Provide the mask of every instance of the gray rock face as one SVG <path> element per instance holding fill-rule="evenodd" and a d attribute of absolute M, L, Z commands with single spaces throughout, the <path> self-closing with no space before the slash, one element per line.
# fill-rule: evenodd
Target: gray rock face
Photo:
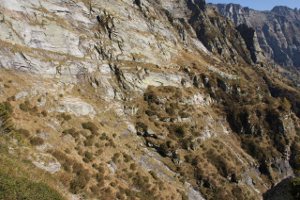
<path fill-rule="evenodd" d="M 251 43 L 260 45 L 253 46 L 246 45 L 251 49 L 252 47 L 252 52 L 261 52 L 261 48 L 266 57 L 273 60 L 278 64 L 284 66 L 300 68 L 300 60 L 299 56 L 300 50 L 300 22 L 299 24 L 300 14 L 299 10 L 281 6 L 276 6 L 270 11 L 258 11 L 240 6 L 236 4 L 216 4 L 218 5 L 213 5 L 222 15 L 230 19 L 239 27 L 244 23 L 244 28 L 247 26 L 255 30 L 256 36 L 243 38 L 249 43 L 253 40 L 258 40 Z M 242 35 L 245 29 L 241 29 Z"/>
<path fill-rule="evenodd" d="M 231 22 L 219 16 L 219 14 L 214 10 L 209 7 L 203 6 L 205 7 L 198 6 L 198 4 L 192 1 L 187 1 L 188 6 L 192 12 L 190 17 L 189 22 L 196 32 L 198 38 L 205 46 L 208 50 L 216 54 L 218 54 L 228 62 L 236 63 L 242 60 L 250 64 L 253 64 L 250 53 L 244 40 Z"/>
<path fill-rule="evenodd" d="M 187 21 L 190 11 L 185 1 L 181 0 L 178 5 L 172 2 L 135 1 L 135 5 L 131 0 L 121 1 L 93 1 L 91 11 L 83 2 L 77 1 L 67 2 L 55 0 L 51 1 L 40 1 L 34 0 L 24 1 L 16 0 L 12 1 L 6 0 L 1 0 L 0 11 L 0 42 L 3 47 L 0 51 L 0 66 L 6 68 L 13 68 L 53 77 L 54 76 L 66 77 L 67 81 L 72 77 L 78 76 L 84 68 L 90 71 L 96 67 L 98 60 L 111 62 L 115 61 L 128 61 L 143 62 L 160 65 L 171 62 L 177 53 L 189 46 L 189 50 L 208 52 L 202 43 L 198 40 L 195 32 Z M 201 1 L 195 1 L 202 8 L 206 4 Z M 12 49 L 23 53 L 13 53 Z"/>
<path fill-rule="evenodd" d="M 241 24 L 237 26 L 237 30 L 238 30 L 245 41 L 248 49 L 249 50 L 251 55 L 251 59 L 256 63 L 261 62 L 264 60 L 264 56 L 263 52 L 260 47 L 255 29 L 251 27 L 249 27 L 245 24 Z"/>
<path fill-rule="evenodd" d="M 87 103 L 79 99 L 73 98 L 65 98 L 60 102 L 60 106 L 55 110 L 58 112 L 64 113 L 65 112 L 74 114 L 76 116 L 94 116 L 96 113 L 93 107 Z"/>

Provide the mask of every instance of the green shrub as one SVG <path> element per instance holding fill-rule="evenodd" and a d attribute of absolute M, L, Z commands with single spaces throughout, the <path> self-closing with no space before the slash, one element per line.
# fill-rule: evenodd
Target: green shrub
<path fill-rule="evenodd" d="M 75 128 L 70 128 L 72 129 L 67 129 L 62 132 L 64 135 L 70 134 L 73 138 L 78 138 L 79 136 L 79 132 L 77 132 Z"/>
<path fill-rule="evenodd" d="M 148 116 L 152 116 L 156 115 L 156 112 L 152 110 L 146 110 L 145 112 Z"/>
<path fill-rule="evenodd" d="M 101 198 L 99 199 L 115 199 L 111 188 L 108 187 L 101 190 Z"/>
<path fill-rule="evenodd" d="M 177 136 L 177 137 L 182 138 L 186 136 L 187 135 L 187 131 L 185 126 L 183 125 L 173 125 L 169 127 L 169 131 Z"/>
<path fill-rule="evenodd" d="M 13 111 L 13 109 L 10 103 L 8 102 L 2 102 L 4 103 L 0 103 L 0 132 L 9 133 L 13 130 L 13 124 L 11 120 L 11 115 Z"/>
<path fill-rule="evenodd" d="M 98 182 L 100 183 L 104 181 L 104 175 L 102 173 L 97 173 L 96 176 L 97 183 Z"/>
<path fill-rule="evenodd" d="M 41 114 L 43 117 L 47 117 L 48 115 L 47 111 L 45 110 L 44 109 L 41 113 Z"/>
<path fill-rule="evenodd" d="M 22 111 L 27 112 L 29 112 L 31 108 L 30 105 L 29 101 L 25 101 L 25 102 L 20 104 L 19 107 Z"/>
<path fill-rule="evenodd" d="M 90 180 L 90 176 L 89 172 L 81 167 L 77 173 L 77 176 L 71 181 L 70 186 L 70 191 L 75 194 L 79 193 L 79 192 L 85 188 L 89 181 Z M 74 171 L 74 166 L 73 169 Z"/>
<path fill-rule="evenodd" d="M 25 137 L 29 137 L 30 136 L 30 132 L 28 130 L 24 129 L 18 129 L 17 132 L 21 135 Z"/>
<path fill-rule="evenodd" d="M 82 171 L 84 171 L 85 170 L 82 164 L 80 163 L 74 162 L 73 166 L 72 167 L 73 173 L 78 174 Z"/>
<path fill-rule="evenodd" d="M 60 151 L 56 150 L 50 153 L 60 162 L 64 162 L 67 158 L 68 159 L 66 155 Z"/>
<path fill-rule="evenodd" d="M 86 151 L 84 154 L 85 158 L 84 156 L 84 161 L 87 162 L 91 162 L 93 159 L 93 154 L 90 152 Z"/>
<path fill-rule="evenodd" d="M 87 146 L 92 146 L 93 145 L 94 137 L 89 137 L 84 141 L 84 145 Z"/>
<path fill-rule="evenodd" d="M 100 143 L 95 143 L 95 147 L 98 148 L 102 147 L 101 146 Z"/>
<path fill-rule="evenodd" d="M 150 175 L 156 180 L 160 180 L 159 179 L 155 172 L 151 171 L 149 171 Z"/>
<path fill-rule="evenodd" d="M 165 109 L 166 113 L 170 115 L 171 116 L 175 116 L 177 114 L 177 110 L 173 107 L 172 106 L 168 107 Z"/>
<path fill-rule="evenodd" d="M 30 143 L 35 146 L 39 146 L 44 144 L 44 140 L 42 138 L 38 137 L 34 137 L 30 139 Z"/>
<path fill-rule="evenodd" d="M 109 138 L 106 133 L 102 133 L 100 137 L 100 140 L 108 140 Z"/>
<path fill-rule="evenodd" d="M 11 102 L 9 101 L 15 101 L 16 100 L 15 96 L 10 96 L 12 97 L 8 97 L 7 100 L 7 101 Z"/>
<path fill-rule="evenodd" d="M 179 114 L 181 118 L 187 118 L 191 117 L 191 114 L 187 112 L 183 111 L 182 110 Z"/>
<path fill-rule="evenodd" d="M 110 186 L 114 188 L 118 185 L 114 182 L 111 182 L 110 185 Z"/>
<path fill-rule="evenodd" d="M 182 197 L 182 200 L 188 200 L 190 198 L 183 192 L 181 193 Z"/>
<path fill-rule="evenodd" d="M 114 148 L 116 148 L 116 146 L 115 142 L 111 139 L 108 140 L 108 145 Z"/>
<path fill-rule="evenodd" d="M 279 109 L 285 112 L 289 112 L 291 110 L 291 106 L 292 107 L 290 102 L 287 98 L 283 98 L 281 102 L 281 106 L 280 104 Z"/>
<path fill-rule="evenodd" d="M 225 156 L 220 155 L 218 151 L 217 153 L 217 150 L 211 149 L 207 152 L 207 156 L 208 160 L 211 164 L 215 166 L 218 171 L 223 177 L 227 177 L 232 169 L 228 161 L 223 157 Z"/>
<path fill-rule="evenodd" d="M 149 177 L 141 175 L 140 173 L 136 173 L 134 177 L 132 179 L 133 186 L 139 190 L 138 192 L 135 192 L 135 194 L 130 194 L 137 197 L 140 199 L 158 199 L 155 192 L 151 189 L 151 186 L 149 182 Z"/>
<path fill-rule="evenodd" d="M 105 172 L 105 168 L 104 167 L 100 165 L 97 169 L 99 173 L 104 174 Z"/>
<path fill-rule="evenodd" d="M 89 130 L 91 133 L 96 134 L 98 133 L 96 132 L 100 129 L 92 122 L 84 122 L 86 123 L 82 123 L 82 128 L 85 129 Z"/>
<path fill-rule="evenodd" d="M 99 195 L 101 191 L 101 189 L 98 185 L 94 185 L 90 187 L 91 192 L 95 195 Z"/>
<path fill-rule="evenodd" d="M 138 168 L 137 167 L 135 163 L 131 163 L 133 164 L 130 164 L 130 168 L 133 172 L 134 171 Z"/>
<path fill-rule="evenodd" d="M 154 91 L 149 91 L 145 92 L 144 96 L 144 100 L 148 102 L 149 104 L 154 103 L 159 104 L 159 102 L 158 98 L 155 93 Z"/>
<path fill-rule="evenodd" d="M 28 112 L 32 115 L 36 114 L 38 113 L 38 109 L 37 106 L 32 106 L 28 100 L 24 101 L 26 102 L 20 104 L 19 107 L 22 111 L 27 112 Z"/>
<path fill-rule="evenodd" d="M 126 162 L 126 163 L 131 161 L 132 159 L 133 158 L 129 155 L 125 153 L 123 153 L 124 162 Z"/>
<path fill-rule="evenodd" d="M 136 130 L 141 133 L 143 133 L 147 131 L 148 129 L 148 127 L 145 123 L 141 122 L 137 122 L 136 125 Z"/>
<path fill-rule="evenodd" d="M 65 121 L 68 121 L 72 119 L 71 115 L 63 113 L 59 116 Z"/>
<path fill-rule="evenodd" d="M 112 158 L 112 161 L 115 163 L 117 163 L 119 159 L 121 154 L 119 153 L 115 153 Z"/>

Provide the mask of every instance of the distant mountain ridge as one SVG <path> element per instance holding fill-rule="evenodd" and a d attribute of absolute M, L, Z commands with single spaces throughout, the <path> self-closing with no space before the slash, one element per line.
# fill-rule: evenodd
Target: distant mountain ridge
<path fill-rule="evenodd" d="M 300 56 L 299 58 L 300 50 L 300 9 L 294 9 L 284 6 L 275 6 L 271 11 L 259 11 L 236 4 L 208 4 L 218 10 L 220 14 L 232 20 L 236 26 L 244 24 L 255 30 L 257 37 L 258 45 L 256 51 L 262 50 L 265 57 L 274 60 L 278 64 L 282 66 L 300 68 Z"/>

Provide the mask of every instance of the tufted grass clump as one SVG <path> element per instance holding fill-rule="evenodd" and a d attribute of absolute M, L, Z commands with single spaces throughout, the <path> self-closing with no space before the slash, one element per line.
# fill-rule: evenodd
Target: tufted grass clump
<path fill-rule="evenodd" d="M 17 132 L 18 133 L 23 136 L 27 138 L 30 136 L 30 132 L 28 130 L 24 129 L 20 128 L 22 129 L 18 129 Z"/>
<path fill-rule="evenodd" d="M 91 162 L 93 159 L 93 154 L 91 152 L 87 151 L 84 153 L 84 156 L 83 161 L 87 163 Z"/>
<path fill-rule="evenodd" d="M 177 124 L 173 126 L 170 126 L 169 129 L 170 133 L 171 133 L 179 138 L 184 138 L 187 134 L 188 132 L 186 126 L 183 124 Z"/>
<path fill-rule="evenodd" d="M 30 105 L 29 101 L 25 101 L 25 102 L 20 104 L 19 107 L 22 111 L 26 112 L 30 111 Z"/>
<path fill-rule="evenodd" d="M 59 117 L 65 121 L 70 121 L 72 119 L 71 115 L 64 113 L 62 113 Z"/>
<path fill-rule="evenodd" d="M 87 185 L 91 177 L 89 172 L 81 167 L 79 168 L 76 174 L 76 175 L 72 181 L 71 180 L 70 187 L 70 191 L 75 194 L 77 194 L 84 189 Z M 74 171 L 74 167 L 73 165 L 73 169 Z"/>
<path fill-rule="evenodd" d="M 96 126 L 98 125 L 96 125 L 92 122 L 84 122 L 86 123 L 82 123 L 82 128 L 85 129 L 89 130 L 92 134 L 97 134 L 97 131 L 100 129 Z"/>
<path fill-rule="evenodd" d="M 10 133 L 13 129 L 13 124 L 11 120 L 11 115 L 13 111 L 13 109 L 10 103 L 8 102 L 2 102 L 4 103 L 0 103 L 0 132 L 6 133 Z"/>
<path fill-rule="evenodd" d="M 28 100 L 26 100 L 26 101 L 20 104 L 19 106 L 20 110 L 22 110 L 24 112 L 28 112 L 32 115 L 34 115 L 38 114 L 38 110 L 37 106 L 32 106 Z"/>
<path fill-rule="evenodd" d="M 42 138 L 38 137 L 32 137 L 30 140 L 31 145 L 36 146 L 40 146 L 44 144 L 44 140 Z"/>

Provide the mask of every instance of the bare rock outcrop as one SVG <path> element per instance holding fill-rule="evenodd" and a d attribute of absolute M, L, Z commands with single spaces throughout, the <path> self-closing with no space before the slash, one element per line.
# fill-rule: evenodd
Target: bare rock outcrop
<path fill-rule="evenodd" d="M 258 11 L 235 4 L 219 4 L 211 6 L 216 8 L 223 16 L 227 17 L 234 22 L 235 25 L 239 27 L 240 31 L 244 32 L 246 26 L 255 30 L 255 36 L 245 38 L 247 43 L 254 39 L 258 41 L 252 44 L 260 44 L 253 48 L 253 45 L 247 47 L 258 53 L 262 52 L 268 58 L 274 60 L 277 64 L 288 67 L 293 67 L 300 68 L 300 62 L 299 56 L 300 50 L 300 38 L 299 33 L 300 29 L 299 26 L 300 14 L 299 10 L 281 6 L 276 6 L 270 11 Z"/>

